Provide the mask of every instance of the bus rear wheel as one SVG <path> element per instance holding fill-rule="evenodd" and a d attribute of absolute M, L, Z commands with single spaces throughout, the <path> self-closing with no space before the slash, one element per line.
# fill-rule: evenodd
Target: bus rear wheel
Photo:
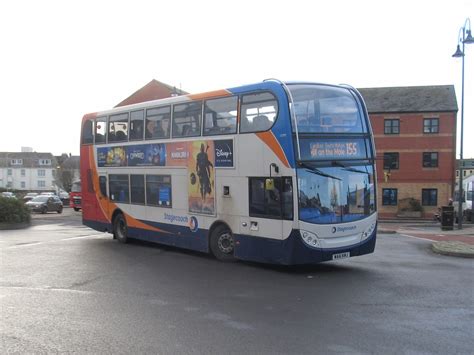
<path fill-rule="evenodd" d="M 120 214 L 117 214 L 113 221 L 113 234 L 115 239 L 122 243 L 126 243 L 128 242 L 127 231 L 127 226 L 125 218 L 123 214 L 119 213 Z"/>
<path fill-rule="evenodd" d="M 212 254 L 220 261 L 228 262 L 235 261 L 234 252 L 234 239 L 233 235 L 231 231 L 226 225 L 220 225 L 215 228 L 211 234 L 210 239 L 210 246 Z"/>

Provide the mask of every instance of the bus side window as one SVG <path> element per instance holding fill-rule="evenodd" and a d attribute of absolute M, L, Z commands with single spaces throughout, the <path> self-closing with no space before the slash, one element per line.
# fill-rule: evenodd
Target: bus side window
<path fill-rule="evenodd" d="M 275 121 L 278 113 L 278 105 L 277 100 L 270 92 L 265 92 L 261 93 L 256 93 L 243 95 L 242 99 L 241 114 L 241 121 L 240 132 L 242 133 L 257 132 L 265 131 L 271 128 Z"/>
<path fill-rule="evenodd" d="M 176 105 L 173 108 L 173 121 L 172 128 L 173 126 L 172 134 L 173 138 L 178 137 L 187 137 L 200 136 L 201 132 L 202 102 L 193 102 L 189 103 Z"/>
<path fill-rule="evenodd" d="M 95 133 L 95 143 L 105 143 L 106 141 L 106 117 L 96 118 Z"/>
<path fill-rule="evenodd" d="M 130 140 L 142 140 L 144 135 L 144 111 L 142 110 L 138 110 L 140 111 L 135 111 L 131 112 L 130 121 Z"/>
<path fill-rule="evenodd" d="M 93 143 L 93 120 L 91 119 L 89 119 L 84 122 L 84 123 L 82 131 L 82 144 L 89 144 Z"/>
<path fill-rule="evenodd" d="M 238 96 L 228 97 L 209 100 L 205 102 L 204 127 L 204 135 L 234 134 L 236 133 L 237 110 Z"/>
<path fill-rule="evenodd" d="M 99 179 L 99 186 L 100 192 L 103 197 L 107 197 L 107 177 L 105 176 L 100 176 Z"/>
<path fill-rule="evenodd" d="M 108 142 L 122 142 L 128 140 L 128 113 L 120 113 L 122 114 L 111 115 L 109 118 L 109 123 Z"/>
<path fill-rule="evenodd" d="M 291 220 L 293 217 L 293 196 L 292 181 L 291 177 L 275 177 L 271 178 L 255 177 L 251 177 L 249 180 L 249 215 L 252 216 L 265 218 L 284 219 Z"/>

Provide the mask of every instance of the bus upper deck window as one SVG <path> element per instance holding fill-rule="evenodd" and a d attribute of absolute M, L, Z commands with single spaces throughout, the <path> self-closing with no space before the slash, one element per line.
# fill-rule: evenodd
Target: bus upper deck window
<path fill-rule="evenodd" d="M 244 95 L 242 99 L 241 118 L 241 122 L 240 131 L 241 133 L 265 131 L 271 128 L 276 118 L 278 110 L 278 106 L 276 98 L 270 93 L 265 92 L 263 93 L 257 93 Z"/>
<path fill-rule="evenodd" d="M 95 143 L 105 143 L 106 141 L 106 117 L 96 118 L 95 133 Z"/>
<path fill-rule="evenodd" d="M 84 122 L 84 123 L 82 131 L 82 144 L 89 144 L 93 143 L 93 120 L 89 119 Z"/>
<path fill-rule="evenodd" d="M 144 135 L 144 111 L 142 110 L 138 110 L 140 111 L 135 111 L 131 112 L 130 121 L 130 140 L 142 140 Z"/>
<path fill-rule="evenodd" d="M 128 113 L 120 113 L 122 114 L 111 115 L 109 119 L 109 123 L 108 142 L 120 142 L 128 140 Z"/>

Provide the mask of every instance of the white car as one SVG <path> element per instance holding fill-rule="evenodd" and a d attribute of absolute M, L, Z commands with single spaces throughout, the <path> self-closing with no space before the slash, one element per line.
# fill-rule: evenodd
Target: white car
<path fill-rule="evenodd" d="M 16 199 L 16 196 L 11 192 L 3 192 L 2 191 L 1 196 L 7 198 L 12 198 Z"/>

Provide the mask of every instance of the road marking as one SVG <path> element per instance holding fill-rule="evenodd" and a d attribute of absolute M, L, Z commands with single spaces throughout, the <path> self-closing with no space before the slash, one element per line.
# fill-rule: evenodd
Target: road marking
<path fill-rule="evenodd" d="M 90 291 L 77 290 L 64 288 L 58 288 L 47 286 L 28 287 L 16 286 L 0 286 L 0 288 L 5 289 L 25 290 L 30 291 L 44 291 L 65 292 L 69 293 L 90 294 L 96 294 L 96 292 Z"/>
<path fill-rule="evenodd" d="M 430 242 L 434 241 L 426 238 L 422 238 L 406 234 L 399 234 L 402 236 L 415 239 L 419 240 L 432 241 Z"/>
<path fill-rule="evenodd" d="M 89 235 L 76 237 L 66 238 L 54 240 L 50 240 L 42 242 L 37 242 L 27 243 L 9 246 L 4 248 L 7 249 L 23 248 L 27 247 L 39 245 L 59 242 L 73 240 L 89 238 L 104 239 L 109 239 L 110 237 L 111 236 L 107 236 L 94 234 L 93 235 Z"/>

